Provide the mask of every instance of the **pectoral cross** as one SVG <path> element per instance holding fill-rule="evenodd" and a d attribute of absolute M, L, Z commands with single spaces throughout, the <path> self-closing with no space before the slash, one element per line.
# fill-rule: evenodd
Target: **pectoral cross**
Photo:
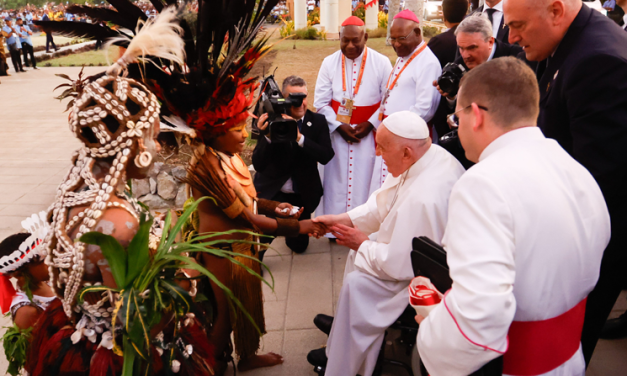
<path fill-rule="evenodd" d="M 354 100 L 350 99 L 347 99 L 345 104 L 344 106 L 352 115 L 352 112 L 354 108 Z"/>

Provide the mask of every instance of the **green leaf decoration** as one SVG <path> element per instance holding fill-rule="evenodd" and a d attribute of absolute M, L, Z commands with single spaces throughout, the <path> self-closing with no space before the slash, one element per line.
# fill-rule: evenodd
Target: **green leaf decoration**
<path fill-rule="evenodd" d="M 26 355 L 31 335 L 32 328 L 28 328 L 23 330 L 18 327 L 15 324 L 11 327 L 5 327 L 7 330 L 2 337 L 2 340 L 6 358 L 9 364 L 7 369 L 7 373 L 13 376 L 19 376 L 26 362 Z"/>
<path fill-rule="evenodd" d="M 90 232 L 83 235 L 79 240 L 84 243 L 99 246 L 103 254 L 107 260 L 111 269 L 113 276 L 118 288 L 122 289 L 126 286 L 127 264 L 127 253 L 119 242 L 114 237 L 97 232 Z"/>
<path fill-rule="evenodd" d="M 142 216 L 138 232 L 131 241 L 128 248 L 129 249 L 128 256 L 127 271 L 125 287 L 129 286 L 147 265 L 149 260 L 149 238 L 150 232 L 153 222 L 152 218 L 146 219 Z"/>

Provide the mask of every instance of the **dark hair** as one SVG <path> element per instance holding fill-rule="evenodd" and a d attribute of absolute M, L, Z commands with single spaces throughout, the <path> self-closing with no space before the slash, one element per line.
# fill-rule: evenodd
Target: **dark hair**
<path fill-rule="evenodd" d="M 286 88 L 289 86 L 302 87 L 306 87 L 307 85 L 304 79 L 298 76 L 292 75 L 285 78 L 282 84 L 282 91 L 285 92 Z"/>
<path fill-rule="evenodd" d="M 12 235 L 3 240 L 0 244 L 0 257 L 7 256 L 16 251 L 19 247 L 27 238 L 32 235 L 29 233 L 18 233 L 13 235 Z"/>
<path fill-rule="evenodd" d="M 463 20 L 467 13 L 469 8 L 469 4 L 468 0 L 443 0 L 442 5 L 442 9 L 443 15 L 446 20 L 451 23 L 459 23 Z"/>
<path fill-rule="evenodd" d="M 536 122 L 539 112 L 539 90 L 536 75 L 525 63 L 515 57 L 501 57 L 482 64 L 468 72 L 462 79 L 460 92 L 458 100 L 461 107 L 465 107 L 473 103 L 485 106 L 489 109 L 489 113 L 495 124 L 505 128 L 513 126 L 522 120 Z"/>

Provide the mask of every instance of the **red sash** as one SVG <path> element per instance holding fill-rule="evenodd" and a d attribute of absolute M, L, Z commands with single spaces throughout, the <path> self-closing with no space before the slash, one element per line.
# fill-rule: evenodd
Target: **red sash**
<path fill-rule="evenodd" d="M 351 124 L 359 124 L 363 122 L 368 121 L 373 114 L 378 110 L 380 106 L 380 102 L 369 106 L 355 106 L 352 113 L 351 120 Z M 340 103 L 332 99 L 331 106 L 337 115 L 338 110 L 340 106 Z"/>
<path fill-rule="evenodd" d="M 573 308 L 559 316 L 547 320 L 527 322 L 513 321 L 508 332 L 509 344 L 508 350 L 504 355 L 504 374 L 520 376 L 527 376 L 543 374 L 553 370 L 567 361 L 575 354 L 580 345 L 586 305 L 586 298 Z"/>

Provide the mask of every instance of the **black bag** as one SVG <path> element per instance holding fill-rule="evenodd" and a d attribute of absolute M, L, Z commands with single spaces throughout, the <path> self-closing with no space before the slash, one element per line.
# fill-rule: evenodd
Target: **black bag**
<path fill-rule="evenodd" d="M 415 276 L 423 276 L 429 278 L 431 282 L 442 294 L 451 288 L 452 284 L 446 259 L 446 252 L 444 248 L 429 238 L 425 236 L 413 239 L 411 258 L 412 266 Z M 503 368 L 503 357 L 500 356 L 485 365 L 480 369 L 469 376 L 501 376 Z M 427 376 L 427 371 L 421 363 L 421 371 Z"/>

